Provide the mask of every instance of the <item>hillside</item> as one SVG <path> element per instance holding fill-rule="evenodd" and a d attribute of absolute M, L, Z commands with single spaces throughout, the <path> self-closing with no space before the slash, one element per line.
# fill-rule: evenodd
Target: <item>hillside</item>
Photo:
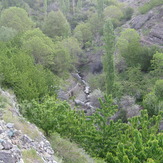
<path fill-rule="evenodd" d="M 0 150 L 0 160 L 5 163 L 28 162 L 42 162 L 57 163 L 57 161 L 55 161 L 54 152 L 50 144 L 42 133 L 36 126 L 28 122 L 21 116 L 19 112 L 18 107 L 15 96 L 10 94 L 11 93 L 1 90 L 0 91 L 0 101 L 1 105 L 0 112 L 1 117 L 0 118 Z"/>
<path fill-rule="evenodd" d="M 61 137 L 57 134 L 52 135 L 53 139 L 54 140 L 50 139 L 50 143 L 41 130 L 35 125 L 31 123 L 26 119 L 19 113 L 18 103 L 17 103 L 15 95 L 11 92 L 0 89 L 0 160 L 4 163 L 58 163 L 71 162 L 71 161 L 80 163 L 95 163 L 96 161 L 91 158 L 86 154 L 84 150 L 77 147 L 77 145 L 72 143 L 65 139 L 59 138 Z M 53 150 L 52 147 L 50 147 L 53 146 Z"/>
<path fill-rule="evenodd" d="M 163 163 L 163 56 L 163 0 L 12 0 L 0 1 L 0 123 L 0 162 L 23 163 L 23 162 L 72 163 L 132 163 L 145 162 L 150 163 L 152 162 Z"/>
<path fill-rule="evenodd" d="M 129 2 L 127 1 L 131 7 L 134 7 L 135 11 L 135 13 L 130 21 L 122 27 L 131 28 L 133 28 L 137 30 L 141 35 L 141 41 L 146 44 L 150 46 L 151 45 L 157 45 L 162 48 L 163 44 L 163 35 L 162 31 L 163 27 L 163 19 L 162 21 L 163 13 L 163 7 L 162 5 L 154 6 L 156 7 L 151 7 L 151 9 L 145 13 L 140 13 L 143 8 L 144 3 L 146 3 L 149 1 L 133 1 L 135 2 L 129 1 Z"/>

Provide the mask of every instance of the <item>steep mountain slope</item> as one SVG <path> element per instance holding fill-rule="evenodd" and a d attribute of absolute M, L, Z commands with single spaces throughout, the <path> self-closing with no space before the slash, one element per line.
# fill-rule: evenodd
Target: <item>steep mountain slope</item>
<path fill-rule="evenodd" d="M 141 0 L 143 1 L 138 0 L 132 1 L 134 0 L 125 0 L 127 1 L 123 1 L 126 3 L 133 8 L 134 8 L 135 12 L 131 20 L 126 23 L 123 27 L 128 28 L 133 28 L 135 29 L 140 33 L 142 42 L 148 45 L 156 45 L 162 48 L 163 48 L 163 5 L 153 6 L 154 7 L 147 12 L 148 13 L 142 14 L 140 12 L 140 7 L 141 7 L 146 4 L 149 3 L 149 0 Z"/>
<path fill-rule="evenodd" d="M 11 93 L 1 90 L 0 91 L 0 161 L 4 162 L 5 163 L 15 163 L 19 162 L 20 163 L 35 162 L 44 163 L 42 162 L 51 163 L 57 163 L 55 160 L 54 153 L 53 149 L 52 149 L 50 144 L 45 137 L 39 130 L 36 126 L 26 121 L 20 114 L 18 110 L 17 104 L 15 100 L 15 96 L 10 94 Z"/>

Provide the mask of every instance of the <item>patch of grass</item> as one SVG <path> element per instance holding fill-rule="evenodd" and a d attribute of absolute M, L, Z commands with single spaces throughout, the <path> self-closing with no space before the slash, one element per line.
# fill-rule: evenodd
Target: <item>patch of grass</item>
<path fill-rule="evenodd" d="M 8 123 L 14 123 L 16 129 L 21 130 L 23 134 L 24 134 L 28 135 L 31 139 L 35 139 L 39 140 L 37 139 L 41 138 L 38 132 L 35 128 L 33 129 L 31 128 L 31 124 L 27 123 L 24 118 L 16 116 L 13 114 L 12 109 L 9 105 L 5 110 L 3 116 L 4 121 L 6 121 Z"/>
<path fill-rule="evenodd" d="M 147 13 L 148 11 L 155 7 L 163 4 L 163 0 L 150 0 L 150 1 L 146 3 L 142 6 L 139 8 L 140 13 L 143 14 Z"/>
<path fill-rule="evenodd" d="M 44 162 L 41 158 L 36 152 L 34 149 L 29 149 L 31 150 L 23 150 L 22 153 L 24 163 L 44 163 Z"/>
<path fill-rule="evenodd" d="M 4 108 L 5 107 L 7 103 L 7 99 L 2 96 L 0 96 L 0 108 Z"/>
<path fill-rule="evenodd" d="M 84 150 L 80 148 L 75 144 L 71 142 L 60 137 L 59 134 L 55 133 L 54 133 L 50 136 L 49 140 L 51 144 L 53 149 L 58 155 L 58 157 L 62 158 L 63 162 L 64 163 L 106 163 L 102 160 L 93 159 L 87 154 L 86 154 Z"/>

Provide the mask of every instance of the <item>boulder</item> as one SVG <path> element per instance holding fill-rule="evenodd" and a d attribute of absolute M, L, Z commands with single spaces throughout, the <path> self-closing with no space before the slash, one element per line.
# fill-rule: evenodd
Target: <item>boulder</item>
<path fill-rule="evenodd" d="M 0 151 L 0 162 L 5 163 L 15 163 L 16 161 L 14 157 L 13 157 L 11 152 L 5 151 Z"/>

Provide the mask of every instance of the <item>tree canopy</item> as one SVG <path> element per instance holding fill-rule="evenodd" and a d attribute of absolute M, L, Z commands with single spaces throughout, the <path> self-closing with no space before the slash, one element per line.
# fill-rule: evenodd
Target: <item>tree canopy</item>
<path fill-rule="evenodd" d="M 16 7 L 11 7 L 9 8 L 4 10 L 1 15 L 0 21 L 0 25 L 6 27 L 8 27 L 14 29 L 19 32 L 22 32 L 33 28 L 34 27 L 34 23 L 32 21 L 28 16 L 27 12 L 24 9 Z"/>

